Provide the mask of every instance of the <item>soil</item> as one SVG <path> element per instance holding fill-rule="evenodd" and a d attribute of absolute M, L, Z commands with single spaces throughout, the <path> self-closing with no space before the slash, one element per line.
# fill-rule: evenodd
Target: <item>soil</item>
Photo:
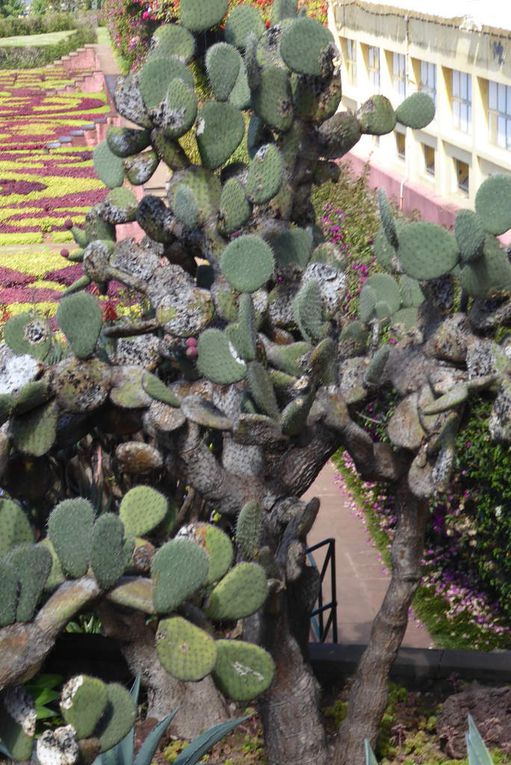
<path fill-rule="evenodd" d="M 509 727 L 495 720 L 499 711 L 497 699 L 501 699 L 500 710 L 504 718 L 511 708 L 507 701 L 511 699 L 511 688 L 498 689 L 460 683 L 454 676 L 449 684 L 422 691 L 410 691 L 401 686 L 391 685 L 389 702 L 376 749 L 377 760 L 380 765 L 467 765 L 464 741 L 467 711 L 471 713 L 490 749 L 495 765 L 511 765 L 511 746 L 508 740 Z M 236 715 L 250 714 L 249 720 L 238 727 L 236 731 L 221 742 L 201 761 L 210 765 L 270 765 L 265 758 L 261 726 L 254 708 L 234 710 Z M 337 692 L 328 693 L 323 709 L 328 734 L 333 738 L 337 727 L 345 715 L 348 686 Z M 187 743 L 167 736 L 162 742 L 153 760 L 158 765 L 172 765 Z M 137 725 L 137 746 L 141 743 L 155 722 L 148 720 Z"/>

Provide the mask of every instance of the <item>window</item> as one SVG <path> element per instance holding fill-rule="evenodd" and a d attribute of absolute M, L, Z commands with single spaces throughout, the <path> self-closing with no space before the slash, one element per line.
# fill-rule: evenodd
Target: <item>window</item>
<path fill-rule="evenodd" d="M 404 160 L 406 157 L 406 143 L 405 134 L 396 131 L 395 134 L 396 146 L 397 154 L 399 158 Z"/>
<path fill-rule="evenodd" d="M 435 176 L 435 150 L 430 146 L 423 144 L 424 166 L 425 172 L 430 175 Z"/>
<path fill-rule="evenodd" d="M 380 49 L 369 45 L 367 50 L 368 72 L 370 82 L 377 91 L 380 87 Z"/>
<path fill-rule="evenodd" d="M 455 169 L 457 180 L 457 188 L 462 191 L 468 194 L 469 192 L 469 165 L 463 161 L 455 159 L 454 161 Z"/>
<path fill-rule="evenodd" d="M 431 63 L 422 61 L 420 64 L 420 90 L 428 93 L 433 100 L 436 107 L 437 82 L 436 65 Z"/>
<path fill-rule="evenodd" d="M 399 96 L 406 97 L 406 58 L 404 54 L 392 53 L 392 62 L 393 84 L 395 89 Z"/>
<path fill-rule="evenodd" d="M 472 84 L 470 75 L 457 71 L 452 71 L 452 109 L 454 126 L 461 131 L 466 133 L 470 132 L 471 124 L 471 98 Z"/>
<path fill-rule="evenodd" d="M 507 86 L 490 81 L 488 91 L 489 127 L 489 133 L 490 141 L 499 146 L 505 149 L 511 150 L 511 86 Z"/>
<path fill-rule="evenodd" d="M 352 85 L 356 82 L 356 44 L 354 40 L 346 39 L 344 42 L 344 60 L 347 78 Z"/>

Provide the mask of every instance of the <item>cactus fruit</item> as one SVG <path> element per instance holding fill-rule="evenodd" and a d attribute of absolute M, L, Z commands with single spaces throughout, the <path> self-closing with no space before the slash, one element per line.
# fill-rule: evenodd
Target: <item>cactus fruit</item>
<path fill-rule="evenodd" d="M 283 32 L 280 44 L 280 54 L 288 67 L 294 72 L 311 76 L 323 76 L 328 75 L 335 48 L 332 33 L 318 21 L 304 17 L 293 21 Z"/>
<path fill-rule="evenodd" d="M 414 129 L 423 129 L 435 118 L 435 105 L 432 99 L 427 93 L 421 92 L 416 92 L 407 97 L 399 106 L 396 111 L 396 117 L 398 122 L 407 127 Z"/>
<path fill-rule="evenodd" d="M 104 184 L 109 188 L 113 189 L 122 185 L 124 181 L 124 167 L 122 159 L 112 152 L 106 139 L 100 143 L 94 150 L 93 155 L 94 168 L 97 175 Z"/>
<path fill-rule="evenodd" d="M 249 168 L 246 187 L 248 198 L 255 204 L 264 204 L 270 201 L 279 191 L 283 181 L 284 173 L 284 165 L 282 156 L 278 148 L 273 144 L 267 144 L 258 149 L 251 162 Z"/>
<path fill-rule="evenodd" d="M 511 214 L 508 202 L 511 191 L 511 177 L 507 175 L 497 174 L 488 178 L 482 183 L 477 192 L 475 200 L 475 206 L 476 212 L 483 224 L 484 229 L 489 233 L 496 235 L 501 235 L 507 232 L 511 227 Z"/>
<path fill-rule="evenodd" d="M 34 702 L 28 691 L 20 685 L 7 688 L 0 696 L 0 740 L 7 749 L 14 761 L 27 761 L 31 758 L 33 747 L 37 716 Z"/>
<path fill-rule="evenodd" d="M 4 560 L 16 573 L 18 584 L 18 589 L 16 609 L 16 622 L 28 622 L 32 620 L 52 567 L 51 555 L 47 549 L 40 545 L 22 544 L 11 549 L 5 556 Z"/>
<path fill-rule="evenodd" d="M 48 520 L 48 535 L 58 557 L 63 570 L 68 575 L 73 578 L 78 578 L 85 575 L 89 567 L 94 517 L 94 510 L 91 504 L 85 499 L 79 498 L 61 501 L 51 513 Z"/>
<path fill-rule="evenodd" d="M 22 453 L 34 457 L 41 457 L 47 453 L 55 443 L 57 431 L 58 411 L 54 401 L 32 410 L 26 414 L 11 419 L 11 435 L 16 448 Z"/>
<path fill-rule="evenodd" d="M 356 114 L 359 123 L 360 129 L 363 134 L 376 135 L 382 135 L 387 134 L 393 130 L 396 124 L 396 114 L 390 102 L 385 96 L 375 95 L 362 104 Z"/>
<path fill-rule="evenodd" d="M 263 512 L 258 502 L 254 501 L 248 501 L 241 509 L 237 519 L 235 538 L 236 544 L 242 556 L 249 561 L 255 559 L 261 544 L 263 529 Z"/>
<path fill-rule="evenodd" d="M 73 727 L 78 739 L 83 739 L 91 737 L 108 704 L 108 689 L 106 684 L 97 678 L 82 675 L 71 678 L 63 687 L 61 693 L 60 706 L 62 716 L 67 724 Z"/>
<path fill-rule="evenodd" d="M 159 622 L 156 638 L 156 646 L 159 660 L 162 666 L 175 678 L 185 681 L 199 681 L 211 673 L 215 665 L 217 657 L 217 650 L 215 640 L 203 630 L 181 617 L 173 617 Z"/>
<path fill-rule="evenodd" d="M 206 612 L 211 619 L 219 621 L 237 620 L 255 613 L 264 603 L 268 594 L 268 587 L 266 574 L 263 568 L 254 562 L 245 562 L 237 565 L 218 583 L 209 596 L 206 608 Z"/>
<path fill-rule="evenodd" d="M 422 221 L 405 224 L 399 231 L 399 240 L 398 255 L 401 266 L 407 275 L 418 280 L 429 280 L 436 279 L 451 272 L 458 262 L 459 254 L 456 241 L 450 233 L 440 227 L 428 222 Z"/>
<path fill-rule="evenodd" d="M 102 312 L 98 302 L 90 293 L 82 293 L 62 299 L 57 312 L 57 323 L 65 335 L 74 354 L 80 359 L 85 359 L 92 355 L 96 346 L 102 327 Z"/>
<path fill-rule="evenodd" d="M 134 547 L 134 540 L 131 538 L 125 539 L 125 528 L 121 519 L 113 513 L 104 513 L 95 521 L 92 533 L 91 548 L 91 568 L 98 583 L 102 589 L 110 589 L 124 573 L 130 561 Z"/>
<path fill-rule="evenodd" d="M 244 137 L 244 124 L 242 112 L 231 104 L 227 102 L 209 101 L 200 109 L 197 124 L 197 142 L 203 166 L 213 171 L 223 165 L 238 147 Z"/>
<path fill-rule="evenodd" d="M 261 15 L 255 7 L 247 5 L 239 5 L 234 7 L 229 15 L 225 25 L 225 38 L 228 43 L 235 46 L 241 50 L 245 48 L 248 35 L 254 35 L 256 39 L 262 36 L 265 30 L 264 22 Z"/>
<path fill-rule="evenodd" d="M 228 0 L 181 0 L 180 5 L 180 19 L 181 23 L 184 27 L 192 32 L 204 32 L 220 23 L 227 12 L 228 6 Z"/>
<path fill-rule="evenodd" d="M 26 513 L 19 504 L 5 497 L 0 497 L 0 556 L 16 545 L 33 542 L 34 538 L 34 534 L 28 517 Z"/>
<path fill-rule="evenodd" d="M 317 281 L 312 280 L 305 283 L 297 294 L 293 303 L 293 309 L 296 322 L 304 339 L 313 342 L 320 340 L 324 336 L 325 330 L 325 326 L 323 322 L 323 308 L 320 285 Z"/>
<path fill-rule="evenodd" d="M 13 624 L 16 620 L 16 612 L 18 593 L 18 580 L 16 572 L 12 564 L 6 561 L 4 557 L 0 557 L 0 628 Z"/>
<path fill-rule="evenodd" d="M 219 101 L 227 101 L 237 81 L 242 63 L 242 59 L 238 50 L 233 46 L 225 42 L 221 42 L 210 47 L 207 52 L 205 61 L 206 65 L 206 69 L 211 87 L 215 98 Z"/>
<path fill-rule="evenodd" d="M 136 706 L 128 691 L 122 685 L 115 683 L 107 684 L 108 702 L 105 711 L 95 731 L 95 737 L 99 739 L 101 750 L 103 752 L 110 750 L 129 733 L 135 722 L 136 716 Z"/>
<path fill-rule="evenodd" d="M 253 234 L 248 234 L 239 237 L 232 241 L 225 249 L 221 257 L 220 266 L 223 274 L 234 289 L 240 292 L 253 293 L 263 286 L 272 276 L 274 268 L 274 258 L 272 250 L 264 240 Z"/>
<path fill-rule="evenodd" d="M 114 155 L 120 158 L 125 158 L 137 154 L 149 146 L 150 142 L 150 131 L 131 128 L 113 127 L 109 127 L 107 134 L 107 143 L 110 150 Z M 87 242 L 76 240 L 80 246 L 84 246 Z"/>
<path fill-rule="evenodd" d="M 29 313 L 22 313 L 8 319 L 3 329 L 5 343 L 18 355 L 22 355 L 27 354 L 38 360 L 44 360 L 48 353 L 51 347 L 51 331 L 48 322 L 42 317 Z"/>
<path fill-rule="evenodd" d="M 153 600 L 155 609 L 159 613 L 169 613 L 177 608 L 207 582 L 209 566 L 207 553 L 197 545 L 188 539 L 175 539 L 168 542 L 161 547 L 152 559 L 151 572 L 153 583 Z"/>
<path fill-rule="evenodd" d="M 217 684 L 222 692 L 228 697 L 236 701 L 247 701 L 254 698 L 269 688 L 273 679 L 275 668 L 272 658 L 264 649 L 252 644 L 235 640 L 217 640 L 217 658 L 213 673 Z"/>
<path fill-rule="evenodd" d="M 278 421 L 280 413 L 274 388 L 271 379 L 265 367 L 257 361 L 253 361 L 248 364 L 247 375 L 247 379 L 251 395 L 254 401 L 261 412 Z"/>
<path fill-rule="evenodd" d="M 184 62 L 189 63 L 193 58 L 196 46 L 194 36 L 186 29 L 182 26 L 175 24 L 163 24 L 157 28 L 152 38 L 152 45 L 149 53 L 149 57 L 161 58 L 168 55 L 175 56 Z"/>
<path fill-rule="evenodd" d="M 477 214 L 469 210 L 460 210 L 456 216 L 455 227 L 455 234 L 460 253 L 462 263 L 466 264 L 478 258 L 482 255 L 486 236 L 482 221 Z"/>
<path fill-rule="evenodd" d="M 218 329 L 207 329 L 200 335 L 198 343 L 198 354 L 197 365 L 202 375 L 213 382 L 221 384 L 227 384 L 239 381 L 245 377 L 247 369 L 246 364 L 238 357 L 233 345 L 229 340 L 227 335 Z"/>
<path fill-rule="evenodd" d="M 223 229 L 226 234 L 230 234 L 240 229 L 246 224 L 250 217 L 251 213 L 251 207 L 246 195 L 244 188 L 238 179 L 234 178 L 230 178 L 223 187 L 220 203 L 220 217 Z"/>

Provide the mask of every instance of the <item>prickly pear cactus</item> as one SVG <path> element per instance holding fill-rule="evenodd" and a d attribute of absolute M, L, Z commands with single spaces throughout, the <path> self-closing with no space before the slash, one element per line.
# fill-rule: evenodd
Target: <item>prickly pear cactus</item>
<path fill-rule="evenodd" d="M 145 652 L 148 636 L 117 622 L 127 609 L 145 615 L 157 631 L 152 657 L 180 679 L 197 680 L 210 674 L 226 696 L 243 701 L 265 691 L 272 706 L 273 660 L 302 655 L 297 635 L 308 630 L 287 623 L 289 604 L 307 620 L 318 586 L 305 557 L 306 538 L 320 506 L 300 499 L 333 452 L 342 445 L 366 479 L 386 481 L 422 503 L 447 486 L 455 461 L 454 447 L 467 402 L 482 392 L 495 400 L 489 425 L 492 438 L 511 441 L 511 343 L 502 328 L 511 324 L 511 263 L 498 237 L 511 228 L 510 178 L 490 177 L 477 193 L 475 212 L 461 211 L 453 234 L 425 221 L 404 222 L 381 195 L 382 226 L 374 245 L 381 272 L 370 276 L 362 290 L 356 322 L 342 315 L 348 284 L 345 255 L 325 241 L 311 202 L 313 186 L 343 171 L 334 164 L 365 135 L 392 132 L 397 121 L 413 129 L 423 128 L 435 113 L 426 95 L 413 94 L 395 111 L 385 96 L 373 96 L 354 114 L 341 108 L 340 57 L 330 32 L 298 10 L 295 0 L 275 0 L 269 29 L 256 8 L 240 5 L 228 12 L 228 0 L 181 0 L 178 21 L 158 28 L 146 61 L 117 85 L 116 110 L 131 123 L 130 128 L 112 128 L 93 156 L 98 175 L 110 190 L 105 202 L 91 209 L 83 229 L 71 229 L 79 249 L 70 256 L 84 271 L 63 297 L 57 316 L 58 330 L 29 312 L 7 322 L 0 352 L 0 485 L 4 497 L 0 510 L 0 606 L 0 686 L 11 686 L 36 671 L 61 628 L 87 606 L 109 614 L 109 630 L 132 644 L 126 654 L 136 665 L 137 641 Z M 113 282 L 122 284 L 140 302 L 134 318 L 105 319 L 98 294 L 105 294 Z M 397 404 L 381 442 L 365 429 L 368 406 L 392 392 Z M 128 185 L 143 185 L 161 163 L 170 171 L 166 198 L 134 195 Z M 109 692 L 111 726 L 103 715 L 98 741 L 110 744 L 123 723 L 121 690 Z M 68 740 L 70 724 L 41 741 L 41 760 Z M 31 647 L 11 661 L 1 647 L 15 632 Z M 90 690 L 85 682 L 66 714 L 70 721 Z M 121 224 L 136 221 L 141 237 L 121 240 Z M 276 710 L 288 696 L 276 672 Z M 314 681 L 301 676 L 295 685 L 314 697 Z M 259 646 L 218 635 L 239 634 L 242 627 Z M 33 639 L 41 622 L 52 637 L 44 645 Z M 32 561 L 21 581 L 15 566 L 20 559 Z M 18 478 L 31 472 L 30 489 Z M 87 731 L 95 718 L 83 715 Z M 299 750 L 288 761 L 303 759 Z"/>

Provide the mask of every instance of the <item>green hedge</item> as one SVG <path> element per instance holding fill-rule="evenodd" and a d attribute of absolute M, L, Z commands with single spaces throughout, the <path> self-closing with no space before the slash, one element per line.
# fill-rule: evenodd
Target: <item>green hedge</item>
<path fill-rule="evenodd" d="M 96 42 L 96 33 L 94 28 L 82 27 L 65 39 L 53 45 L 9 47 L 2 47 L 0 42 L 0 69 L 23 69 L 41 67 L 58 59 L 87 44 Z"/>
<path fill-rule="evenodd" d="M 22 35 L 29 35 L 63 31 L 75 29 L 83 26 L 88 28 L 97 26 L 96 18 L 98 14 L 92 13 L 83 13 L 75 14 L 54 12 L 41 15 L 32 15 L 24 17 L 14 17 L 0 18 L 0 38 Z"/>

